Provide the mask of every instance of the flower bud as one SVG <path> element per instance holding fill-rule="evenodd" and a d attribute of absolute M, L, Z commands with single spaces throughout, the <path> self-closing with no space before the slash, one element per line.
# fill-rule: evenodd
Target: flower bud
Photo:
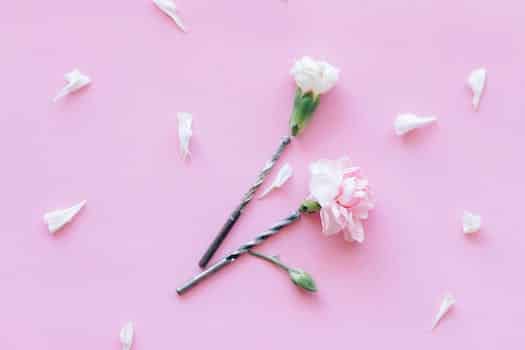
<path fill-rule="evenodd" d="M 290 121 L 290 127 L 292 136 L 296 136 L 303 131 L 306 126 L 310 120 L 313 114 L 319 103 L 320 99 L 320 95 L 316 95 L 311 91 L 304 93 L 303 92 L 298 86 L 294 100 L 294 106 L 292 114 Z"/>
<path fill-rule="evenodd" d="M 317 288 L 315 283 L 313 279 L 309 274 L 302 270 L 298 269 L 290 269 L 289 271 L 289 275 L 294 284 L 307 291 L 312 292 L 316 292 Z"/>
<path fill-rule="evenodd" d="M 299 209 L 300 212 L 305 213 L 315 213 L 320 211 L 321 207 L 319 203 L 317 201 L 313 200 L 305 200 L 301 205 Z"/>

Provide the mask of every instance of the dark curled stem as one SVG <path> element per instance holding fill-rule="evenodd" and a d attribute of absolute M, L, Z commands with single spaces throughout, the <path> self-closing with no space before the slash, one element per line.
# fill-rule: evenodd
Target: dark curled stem
<path fill-rule="evenodd" d="M 238 207 L 235 209 L 214 239 L 202 257 L 199 261 L 199 266 L 204 269 L 207 265 L 217 250 L 229 233 L 241 215 L 244 209 L 254 197 L 255 193 L 259 188 L 278 160 L 284 151 L 286 147 L 291 141 L 291 136 L 286 136 L 281 141 L 278 148 L 259 174 L 255 182 L 246 193 Z"/>

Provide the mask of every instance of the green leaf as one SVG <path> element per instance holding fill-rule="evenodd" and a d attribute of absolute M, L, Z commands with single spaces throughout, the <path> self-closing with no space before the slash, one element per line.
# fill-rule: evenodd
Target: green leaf
<path fill-rule="evenodd" d="M 294 284 L 307 291 L 312 292 L 316 292 L 317 288 L 315 283 L 313 279 L 309 274 L 302 270 L 298 269 L 290 269 L 289 272 L 290 277 Z"/>

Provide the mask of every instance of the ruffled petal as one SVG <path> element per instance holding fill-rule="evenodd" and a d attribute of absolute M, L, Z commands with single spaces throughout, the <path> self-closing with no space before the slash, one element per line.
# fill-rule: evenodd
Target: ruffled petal
<path fill-rule="evenodd" d="M 343 181 L 341 187 L 340 195 L 338 196 L 337 201 L 342 205 L 346 207 L 348 207 L 355 203 L 355 197 L 356 183 L 355 178 L 351 177 L 344 180 Z"/>
<path fill-rule="evenodd" d="M 367 179 L 361 178 L 356 178 L 356 189 L 359 190 L 363 190 L 368 189 L 369 183 Z"/>
<path fill-rule="evenodd" d="M 358 191 L 353 192 L 353 195 L 355 198 L 362 199 L 366 198 L 367 194 L 365 191 L 361 190 L 356 190 Z"/>
<path fill-rule="evenodd" d="M 301 89 L 305 93 L 317 90 L 317 83 L 319 79 L 319 72 L 320 68 L 317 62 L 311 58 L 306 56 L 299 60 L 298 60 L 292 68 L 290 73 L 295 79 L 296 83 Z"/>
<path fill-rule="evenodd" d="M 343 174 L 342 169 L 338 166 L 337 161 L 321 160 L 310 164 L 310 171 L 311 175 L 310 184 L 310 195 L 323 206 L 329 205 L 338 195 L 340 190 L 340 186 L 343 179 Z"/>
<path fill-rule="evenodd" d="M 347 229 L 346 228 L 343 232 L 343 236 L 344 240 L 350 243 L 354 241 L 354 239 L 352 237 L 351 232 Z"/>
<path fill-rule="evenodd" d="M 320 72 L 317 89 L 318 93 L 322 94 L 327 92 L 334 87 L 339 78 L 339 70 L 326 62 L 319 62 Z"/>
<path fill-rule="evenodd" d="M 355 217 L 354 215 L 350 215 L 348 218 L 347 226 L 345 231 L 347 231 L 351 238 L 351 239 L 361 243 L 363 242 L 365 238 L 365 234 L 363 225 L 360 219 Z M 345 233 L 345 239 L 347 239 L 347 235 Z"/>
<path fill-rule="evenodd" d="M 295 63 L 290 72 L 300 89 L 305 93 L 312 92 L 315 94 L 322 94 L 328 92 L 335 85 L 339 78 L 339 69 L 330 65 L 329 63 L 321 61 L 317 61 L 307 56 L 306 56 L 295 62 Z"/>
<path fill-rule="evenodd" d="M 341 211 L 339 207 L 334 204 L 322 208 L 320 212 L 321 221 L 322 227 L 322 232 L 326 235 L 331 235 L 335 234 L 344 229 L 346 225 L 347 221 L 347 211 Z"/>
<path fill-rule="evenodd" d="M 352 209 L 352 213 L 355 217 L 363 220 L 368 218 L 368 213 L 369 209 L 367 206 L 363 205 L 362 206 L 361 203 L 359 205 L 353 208 Z"/>

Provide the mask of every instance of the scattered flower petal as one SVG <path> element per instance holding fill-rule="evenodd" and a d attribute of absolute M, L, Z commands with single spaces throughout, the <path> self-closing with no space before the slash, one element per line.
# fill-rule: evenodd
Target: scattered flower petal
<path fill-rule="evenodd" d="M 415 129 L 423 127 L 436 121 L 437 118 L 430 116 L 418 116 L 414 114 L 399 114 L 396 119 L 394 123 L 394 127 L 396 135 L 400 136 L 405 134 Z"/>
<path fill-rule="evenodd" d="M 120 341 L 122 345 L 122 350 L 129 350 L 132 348 L 134 335 L 134 327 L 132 322 L 130 321 L 124 325 L 120 332 Z"/>
<path fill-rule="evenodd" d="M 86 203 L 86 200 L 83 201 L 69 208 L 64 209 L 60 209 L 50 212 L 46 213 L 43 218 L 48 227 L 48 230 L 53 234 L 55 233 L 68 223 L 76 216 Z"/>
<path fill-rule="evenodd" d="M 287 163 L 281 167 L 278 173 L 274 179 L 271 185 L 266 188 L 259 198 L 261 199 L 262 198 L 268 194 L 273 190 L 281 187 L 287 182 L 289 178 L 291 178 L 293 174 L 293 170 L 289 163 Z"/>
<path fill-rule="evenodd" d="M 438 311 L 433 321 L 432 328 L 433 329 L 434 329 L 443 317 L 450 309 L 456 302 L 456 301 L 453 295 L 449 293 L 447 293 L 444 297 L 442 301 Z"/>
<path fill-rule="evenodd" d="M 480 230 L 482 221 L 481 216 L 467 211 L 465 211 L 463 215 L 463 232 L 466 234 L 470 234 L 478 232 Z"/>
<path fill-rule="evenodd" d="M 178 116 L 178 128 L 180 143 L 180 149 L 184 160 L 190 155 L 189 146 L 190 141 L 192 134 L 192 114 L 184 112 L 179 112 L 177 116 Z"/>
<path fill-rule="evenodd" d="M 176 6 L 173 0 L 153 0 L 154 4 L 163 12 L 170 17 L 183 32 L 187 31 L 185 26 L 177 12 Z"/>
<path fill-rule="evenodd" d="M 67 82 L 66 86 L 61 89 L 54 98 L 53 101 L 54 103 L 63 97 L 84 87 L 91 83 L 91 78 L 88 76 L 81 73 L 78 69 L 75 69 L 70 72 L 65 74 L 64 77 Z"/>
<path fill-rule="evenodd" d="M 478 110 L 480 100 L 484 90 L 486 80 L 487 70 L 484 68 L 479 68 L 472 71 L 467 79 L 467 83 L 472 91 L 473 96 L 472 99 L 472 103 L 474 110 Z"/>

